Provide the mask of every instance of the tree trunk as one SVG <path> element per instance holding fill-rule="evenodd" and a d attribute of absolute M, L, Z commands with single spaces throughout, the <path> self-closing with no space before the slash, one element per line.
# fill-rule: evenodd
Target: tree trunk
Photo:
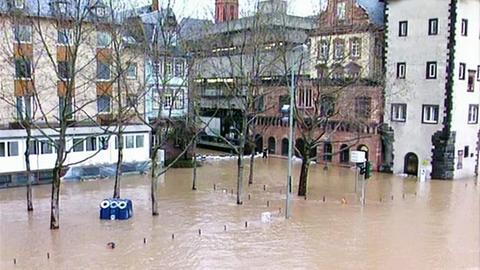
<path fill-rule="evenodd" d="M 309 161 L 307 158 L 303 158 L 302 160 L 301 171 L 299 182 L 298 196 L 302 196 L 306 197 L 307 190 L 307 186 L 309 167 Z"/>
<path fill-rule="evenodd" d="M 253 184 L 253 179 L 254 167 L 255 151 L 252 151 L 251 156 L 250 162 L 249 175 L 249 180 L 248 184 L 251 185 Z"/>
<path fill-rule="evenodd" d="M 237 203 L 238 205 L 242 205 L 243 203 L 242 199 L 243 187 L 243 173 L 244 165 L 243 152 L 243 148 L 240 147 L 241 151 L 238 155 L 237 166 L 238 171 L 237 172 Z"/>
<path fill-rule="evenodd" d="M 50 229 L 52 230 L 59 229 L 59 205 L 60 185 L 60 181 L 61 167 L 56 164 L 54 169 L 53 170 L 52 192 L 51 195 L 51 210 Z"/>
<path fill-rule="evenodd" d="M 192 190 L 197 190 L 196 184 L 197 174 L 197 161 L 196 152 L 197 142 L 197 138 L 195 137 L 194 139 L 192 149 L 193 147 L 193 167 L 192 184 Z"/>
<path fill-rule="evenodd" d="M 153 216 L 157 216 L 159 215 L 158 208 L 158 203 L 157 199 L 158 197 L 158 172 L 159 168 L 158 163 L 158 153 L 160 150 L 160 142 L 161 137 L 159 133 L 161 131 L 157 131 L 155 135 L 154 150 L 152 154 L 151 161 L 152 161 L 151 168 L 151 196 L 152 210 L 152 214 Z"/>
<path fill-rule="evenodd" d="M 113 198 L 118 199 L 120 198 L 120 181 L 122 172 L 123 154 L 123 135 L 121 131 L 117 134 L 118 150 L 118 159 L 116 165 L 116 169 L 115 180 Z M 119 127 L 120 131 L 121 127 Z"/>
<path fill-rule="evenodd" d="M 26 149 L 24 155 L 25 157 L 26 171 L 28 179 L 27 180 L 27 210 L 28 212 L 33 211 L 32 187 L 32 183 L 34 182 L 35 177 L 33 173 L 31 172 L 30 155 L 30 143 L 31 133 L 29 129 L 27 127 L 27 129 Z"/>

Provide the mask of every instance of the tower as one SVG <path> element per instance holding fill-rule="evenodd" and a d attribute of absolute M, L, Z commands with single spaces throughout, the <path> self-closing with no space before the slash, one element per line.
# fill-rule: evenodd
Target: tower
<path fill-rule="evenodd" d="M 218 23 L 229 21 L 233 20 L 238 19 L 239 9 L 239 7 L 238 0 L 215 0 L 215 22 Z"/>

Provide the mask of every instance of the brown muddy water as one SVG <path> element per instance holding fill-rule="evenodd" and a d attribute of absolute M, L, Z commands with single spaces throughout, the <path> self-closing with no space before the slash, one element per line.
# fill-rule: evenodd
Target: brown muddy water
<path fill-rule="evenodd" d="M 231 191 L 235 186 L 235 160 L 209 160 L 199 171 L 199 190 L 191 192 L 191 169 L 171 170 L 160 184 L 160 217 L 150 216 L 149 180 L 142 176 L 127 176 L 122 183 L 122 196 L 134 200 L 134 217 L 128 221 L 99 221 L 99 202 L 112 194 L 113 182 L 109 180 L 72 183 L 63 183 L 61 195 L 61 229 L 53 232 L 49 230 L 49 206 L 50 186 L 34 186 L 35 212 L 29 216 L 25 211 L 24 188 L 0 190 L 0 269 L 286 269 L 479 269 L 480 262 L 479 213 L 480 186 L 476 186 L 473 179 L 453 182 L 435 181 L 419 183 L 411 179 L 379 174 L 368 182 L 367 207 L 361 208 L 354 194 L 353 170 L 333 168 L 325 172 L 320 164 L 313 166 L 310 179 L 308 200 L 296 198 L 293 203 L 293 217 L 287 221 L 283 218 L 286 169 L 286 161 L 277 159 L 257 159 L 255 164 L 256 176 L 254 185 L 246 188 L 243 206 L 237 206 Z M 272 223 L 261 223 L 261 213 L 268 211 L 273 215 Z M 107 249 L 107 242 L 116 242 L 116 249 Z M 342 197 L 348 203 L 342 204 Z M 299 168 L 297 163 L 295 177 Z"/>

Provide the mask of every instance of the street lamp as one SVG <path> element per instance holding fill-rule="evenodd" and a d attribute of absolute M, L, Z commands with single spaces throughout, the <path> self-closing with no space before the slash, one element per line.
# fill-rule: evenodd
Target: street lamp
<path fill-rule="evenodd" d="M 302 53 L 308 49 L 308 46 L 305 44 L 301 44 L 291 49 L 291 76 L 290 100 L 289 115 L 289 134 L 288 157 L 288 173 L 287 177 L 286 200 L 285 217 L 287 220 L 290 216 L 290 205 L 292 190 L 292 162 L 293 150 L 294 128 L 294 124 L 293 126 L 294 118 L 294 108 L 295 86 L 295 68 L 296 64 L 294 52 L 299 51 Z"/>

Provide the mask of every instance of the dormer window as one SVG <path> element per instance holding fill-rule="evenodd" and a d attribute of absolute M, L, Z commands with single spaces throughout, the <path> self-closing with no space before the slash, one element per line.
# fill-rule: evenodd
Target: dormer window
<path fill-rule="evenodd" d="M 14 0 L 14 4 L 15 8 L 20 9 L 24 9 L 25 7 L 25 0 Z"/>
<path fill-rule="evenodd" d="M 105 17 L 107 15 L 106 8 L 102 6 L 97 6 L 95 10 L 96 10 L 96 15 L 99 17 Z"/>
<path fill-rule="evenodd" d="M 58 2 L 57 6 L 58 10 L 59 13 L 64 15 L 67 14 L 68 10 L 68 3 L 66 2 Z"/>

